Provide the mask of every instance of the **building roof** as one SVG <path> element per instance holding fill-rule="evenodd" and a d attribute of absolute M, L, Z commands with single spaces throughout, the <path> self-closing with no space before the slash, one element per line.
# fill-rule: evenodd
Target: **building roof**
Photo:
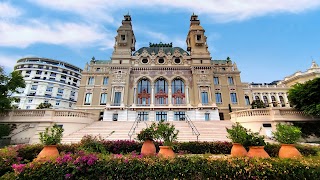
<path fill-rule="evenodd" d="M 134 53 L 135 56 L 137 53 L 142 54 L 145 49 L 149 54 L 150 54 L 154 52 L 156 55 L 162 49 L 166 55 L 169 51 L 172 55 L 177 50 L 182 54 L 187 53 L 188 56 L 189 54 L 189 53 L 180 47 L 172 47 L 172 43 L 164 44 L 161 41 L 159 44 L 155 43 L 149 43 L 149 47 L 143 47 L 138 50 L 135 52 Z"/>

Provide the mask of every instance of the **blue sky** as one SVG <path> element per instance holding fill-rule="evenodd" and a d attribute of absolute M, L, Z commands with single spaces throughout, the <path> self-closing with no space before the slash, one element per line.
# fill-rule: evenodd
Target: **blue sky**
<path fill-rule="evenodd" d="M 281 79 L 292 74 L 297 71 L 304 71 L 310 67 L 313 59 L 320 65 L 320 0 L 266 0 L 262 1 L 254 0 L 143 0 L 136 1 L 122 0 L 57 0 L 53 1 L 43 0 L 0 0 L 0 65 L 5 67 L 6 71 L 11 71 L 16 61 L 22 57 L 33 56 L 50 58 L 68 62 L 83 68 L 93 55 L 97 59 L 109 60 L 111 56 L 117 29 L 121 23 L 124 14 L 130 13 L 137 42 L 136 49 L 144 46 L 148 46 L 149 42 L 156 43 L 168 43 L 172 42 L 174 46 L 179 46 L 186 49 L 185 39 L 189 29 L 190 17 L 193 12 L 198 15 L 202 25 L 205 29 L 209 48 L 213 59 L 225 59 L 229 56 L 236 63 L 241 71 L 242 82 L 268 82 Z"/>

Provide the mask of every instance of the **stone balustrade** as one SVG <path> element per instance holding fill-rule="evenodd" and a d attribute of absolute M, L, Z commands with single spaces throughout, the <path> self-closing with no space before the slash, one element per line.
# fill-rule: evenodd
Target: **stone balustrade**
<path fill-rule="evenodd" d="M 320 117 L 313 117 L 309 116 L 303 112 L 302 111 L 298 111 L 292 108 L 267 108 L 263 109 L 246 109 L 248 110 L 237 111 L 230 113 L 232 122 L 238 122 L 242 124 L 243 126 L 256 132 L 262 131 L 261 128 L 266 130 L 262 130 L 263 131 L 275 130 L 275 125 L 278 123 L 284 122 L 303 121 L 303 122 L 310 121 L 320 121 Z M 261 134 L 265 135 L 266 133 L 265 132 L 261 132 Z"/>
<path fill-rule="evenodd" d="M 14 110 L 6 112 L 1 113 L 0 116 L 0 122 L 11 122 L 9 123 L 18 122 L 35 122 L 33 121 L 40 122 L 60 122 L 66 120 L 69 122 L 72 121 L 78 122 L 81 121 L 88 122 L 92 122 L 96 117 L 92 114 L 88 112 L 79 111 L 73 110 L 67 110 L 45 109 L 36 109 L 34 110 Z"/>

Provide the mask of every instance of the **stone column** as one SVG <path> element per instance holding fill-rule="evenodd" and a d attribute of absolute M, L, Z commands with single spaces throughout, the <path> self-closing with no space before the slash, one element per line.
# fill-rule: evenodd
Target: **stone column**
<path fill-rule="evenodd" d="M 169 106 L 172 105 L 172 94 L 171 85 L 169 85 L 168 92 L 168 100 Z"/>
<path fill-rule="evenodd" d="M 187 104 L 188 106 L 189 102 L 189 92 L 188 88 L 190 87 L 186 86 L 185 89 L 186 105 Z"/>
<path fill-rule="evenodd" d="M 154 105 L 154 85 L 151 85 L 151 105 Z"/>

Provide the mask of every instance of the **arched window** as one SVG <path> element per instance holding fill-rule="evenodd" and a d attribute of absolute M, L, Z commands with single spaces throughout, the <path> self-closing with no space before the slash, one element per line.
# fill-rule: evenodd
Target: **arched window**
<path fill-rule="evenodd" d="M 283 96 L 279 96 L 280 104 L 281 102 L 281 107 L 285 107 L 285 102 Z"/>
<path fill-rule="evenodd" d="M 255 100 L 259 101 L 260 99 L 260 97 L 259 96 L 255 96 Z"/>
<path fill-rule="evenodd" d="M 269 104 L 267 96 L 263 96 L 263 100 L 266 107 L 270 106 L 269 105 Z"/>
<path fill-rule="evenodd" d="M 273 107 L 277 107 L 277 102 L 275 96 L 271 96 L 271 100 L 272 100 Z"/>
<path fill-rule="evenodd" d="M 155 104 L 158 105 L 167 105 L 168 103 L 168 86 L 167 81 L 163 78 L 159 78 L 155 83 Z"/>
<path fill-rule="evenodd" d="M 148 79 L 141 79 L 138 83 L 138 88 L 137 86 L 138 94 L 138 100 L 137 105 L 150 105 L 150 96 L 151 90 L 150 83 Z"/>
<path fill-rule="evenodd" d="M 176 104 L 184 104 L 185 102 L 185 90 L 184 83 L 181 79 L 177 78 L 173 80 L 171 85 L 172 91 L 172 98 L 173 102 L 171 103 Z"/>

